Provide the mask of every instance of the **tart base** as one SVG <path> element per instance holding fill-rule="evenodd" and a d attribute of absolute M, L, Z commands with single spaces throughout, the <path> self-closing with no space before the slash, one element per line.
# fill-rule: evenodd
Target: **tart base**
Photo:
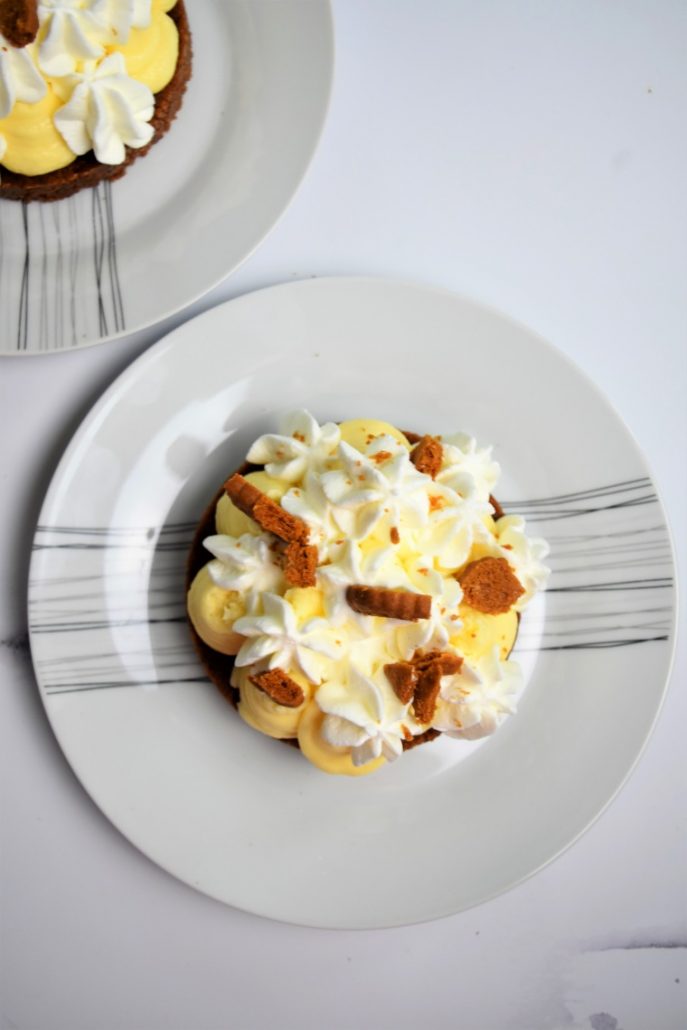
<path fill-rule="evenodd" d="M 230 686 L 230 680 L 234 665 L 234 658 L 213 650 L 201 639 L 189 619 L 187 619 L 195 650 L 204 670 L 211 681 L 234 707 L 238 709 L 239 691 Z M 218 502 L 224 493 L 223 486 L 218 492 L 202 515 L 195 533 L 187 562 L 185 586 L 186 593 L 190 588 L 193 579 L 209 559 L 208 553 L 203 546 L 203 540 L 207 537 L 215 534 L 215 510 Z M 242 468 L 239 473 L 246 474 Z"/>

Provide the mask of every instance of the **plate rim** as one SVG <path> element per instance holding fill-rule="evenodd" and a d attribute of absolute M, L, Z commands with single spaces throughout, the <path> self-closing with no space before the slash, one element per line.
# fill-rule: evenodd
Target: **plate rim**
<path fill-rule="evenodd" d="M 320 277 L 306 277 L 249 290 L 232 299 L 221 302 L 182 323 L 153 344 L 114 378 L 92 405 L 75 430 L 55 466 L 46 490 L 32 537 L 32 545 L 39 526 L 73 454 L 101 411 L 127 383 L 128 378 L 135 380 L 146 364 L 174 345 L 177 335 L 183 338 L 195 321 L 218 316 L 218 312 L 230 305 L 238 305 L 264 293 L 318 289 L 334 284 L 343 288 L 376 285 L 437 295 L 457 301 L 518 328 L 561 359 L 577 374 L 611 412 L 633 445 L 644 472 L 655 491 L 669 546 L 673 576 L 671 620 L 666 667 L 658 703 L 650 725 L 646 727 L 641 744 L 618 784 L 591 819 L 556 851 L 533 868 L 510 879 L 506 885 L 485 893 L 468 904 L 427 915 L 370 921 L 300 921 L 251 904 L 243 905 L 239 900 L 230 900 L 211 890 L 182 877 L 166 862 L 156 857 L 121 828 L 117 819 L 104 809 L 72 763 L 53 722 L 49 695 L 45 691 L 35 660 L 34 636 L 29 611 L 27 617 L 33 671 L 42 705 L 53 733 L 72 773 L 107 821 L 133 846 L 150 861 L 186 886 L 230 907 L 281 923 L 309 928 L 341 930 L 389 929 L 432 922 L 473 909 L 502 895 L 523 883 L 557 860 L 584 836 L 617 798 L 635 771 L 648 746 L 663 710 L 668 692 L 672 684 L 677 643 L 680 606 L 680 591 L 673 531 L 663 498 L 643 449 L 612 401 L 576 361 L 526 324 L 493 306 L 449 288 L 407 278 L 367 275 L 329 275 Z M 27 607 L 31 601 L 31 581 L 39 553 L 32 548 L 28 571 Z"/>

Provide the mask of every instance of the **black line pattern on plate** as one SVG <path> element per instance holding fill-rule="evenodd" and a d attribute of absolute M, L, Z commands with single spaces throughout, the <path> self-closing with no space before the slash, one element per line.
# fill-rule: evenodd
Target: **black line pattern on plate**
<path fill-rule="evenodd" d="M 502 502 L 506 511 L 515 511 L 526 519 L 530 533 L 544 536 L 552 548 L 547 562 L 553 571 L 545 595 L 545 615 L 527 612 L 523 618 L 517 646 L 519 650 L 570 650 L 612 648 L 669 640 L 672 623 L 673 562 L 668 532 L 662 520 L 652 482 L 646 476 L 550 497 Z"/>
<path fill-rule="evenodd" d="M 186 626 L 184 595 L 184 568 L 195 526 L 191 521 L 158 527 L 113 528 L 77 526 L 55 528 L 39 525 L 33 549 L 51 552 L 55 557 L 49 578 L 31 580 L 30 626 L 35 640 L 45 638 L 61 642 L 57 660 L 52 646 L 50 659 L 40 659 L 40 644 L 34 648 L 37 669 L 48 693 L 69 693 L 130 686 L 151 689 L 182 683 L 204 683 L 206 678 L 199 669 Z M 105 598 L 102 590 L 103 576 L 108 584 Z M 61 643 L 66 639 L 69 647 L 62 653 Z"/>
<path fill-rule="evenodd" d="M 26 350 L 28 342 L 28 304 L 30 281 L 30 246 L 28 212 L 28 205 L 22 204 L 21 211 L 24 242 L 24 255 L 22 265 L 22 273 L 19 300 L 19 313 L 17 321 L 17 350 Z"/>
<path fill-rule="evenodd" d="M 106 182 L 61 201 L 46 205 L 39 203 L 23 204 L 10 201 L 0 202 L 0 349 L 12 349 L 21 352 L 60 350 L 126 330 L 124 303 L 119 273 L 116 233 L 111 183 Z"/>
<path fill-rule="evenodd" d="M 183 582 L 186 558 L 195 529 L 194 519 L 153 527 L 38 526 L 33 550 L 48 553 L 47 578 L 34 577 L 30 584 L 30 619 L 37 668 L 48 695 L 128 686 L 149 689 L 180 683 L 204 682 L 187 632 Z M 665 643 L 671 634 L 673 574 L 670 543 L 650 479 L 640 478 L 558 496 L 506 502 L 504 508 L 527 518 L 530 535 L 542 534 L 552 546 L 548 562 L 552 571 L 548 590 L 535 601 L 522 618 L 516 651 L 594 650 Z M 41 658 L 41 638 L 55 641 L 48 658 Z"/>
<path fill-rule="evenodd" d="M 502 502 L 506 510 L 516 510 L 526 518 L 529 523 L 548 522 L 597 514 L 606 511 L 616 511 L 644 505 L 654 505 L 657 499 L 653 486 L 648 476 L 566 495 L 550 498 L 531 499 L 515 503 Z"/>

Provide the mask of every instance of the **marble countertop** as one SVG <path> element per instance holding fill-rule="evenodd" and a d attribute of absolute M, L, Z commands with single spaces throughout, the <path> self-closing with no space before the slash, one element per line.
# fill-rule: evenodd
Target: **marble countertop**
<path fill-rule="evenodd" d="M 0 358 L 0 531 L 0 690 L 2 857 L 0 869 L 0 1027 L 4 1030 L 208 1030 L 242 1028 L 462 1027 L 478 1030 L 674 1030 L 687 1024 L 686 823 L 684 736 L 687 720 L 685 640 L 679 639 L 671 689 L 644 756 L 619 796 L 577 844 L 531 879 L 489 903 L 437 923 L 368 933 L 320 931 L 278 924 L 233 910 L 196 893 L 154 866 L 118 834 L 90 800 L 69 768 L 48 726 L 33 677 L 26 627 L 26 579 L 30 544 L 41 501 L 61 453 L 86 412 L 113 378 L 154 341 L 193 314 L 257 287 L 311 276 L 353 274 L 394 276 L 444 286 L 491 305 L 538 331 L 583 368 L 616 407 L 647 456 L 672 526 L 679 568 L 685 569 L 686 549 L 681 524 L 687 505 L 685 468 L 687 316 L 684 282 L 687 261 L 686 10 L 679 0 L 547 4 L 440 0 L 336 0 L 337 70 L 329 120 L 312 166 L 292 205 L 265 242 L 240 270 L 190 309 L 154 328 L 92 349 L 24 359 Z"/>

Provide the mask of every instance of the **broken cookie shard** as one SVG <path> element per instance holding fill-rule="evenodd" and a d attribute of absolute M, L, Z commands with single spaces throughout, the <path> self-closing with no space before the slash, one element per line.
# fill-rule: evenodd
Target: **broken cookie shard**
<path fill-rule="evenodd" d="M 415 652 L 411 660 L 416 669 L 421 671 L 433 665 L 437 665 L 442 676 L 457 674 L 461 670 L 464 660 L 462 656 L 449 652 L 445 652 L 435 650 L 423 653 L 419 651 Z"/>
<path fill-rule="evenodd" d="M 427 475 L 434 479 L 441 469 L 443 458 L 443 448 L 439 439 L 430 435 L 424 435 L 413 448 L 410 457 L 418 471 Z"/>
<path fill-rule="evenodd" d="M 303 704 L 305 697 L 302 687 L 297 683 L 283 670 L 276 668 L 249 677 L 251 682 L 264 692 L 276 703 L 285 707 L 296 708 Z"/>
<path fill-rule="evenodd" d="M 429 722 L 434 715 L 441 677 L 459 673 L 463 664 L 463 657 L 452 653 L 435 650 L 424 653 L 418 650 L 409 661 L 391 663 L 384 666 L 384 672 L 396 695 L 403 704 L 413 701 L 415 717 L 421 722 Z"/>
<path fill-rule="evenodd" d="M 413 696 L 417 680 L 417 671 L 414 665 L 410 662 L 401 661 L 384 665 L 384 672 L 396 695 L 402 703 L 406 704 L 410 702 Z"/>
<path fill-rule="evenodd" d="M 453 653 L 435 650 L 425 653 L 417 651 L 408 662 L 395 664 L 399 665 L 410 666 L 414 672 L 415 682 L 414 691 L 408 700 L 412 700 L 415 718 L 422 723 L 430 723 L 434 715 L 442 677 L 459 673 L 463 664 L 463 657 Z M 387 666 L 384 671 L 389 675 Z M 401 675 L 399 672 L 392 675 Z"/>
<path fill-rule="evenodd" d="M 433 718 L 436 706 L 436 702 L 440 688 L 442 672 L 439 661 L 434 661 L 419 671 L 418 680 L 413 699 L 413 710 L 416 720 L 421 723 L 429 723 Z"/>
<path fill-rule="evenodd" d="M 318 562 L 318 550 L 316 546 L 308 544 L 300 540 L 293 540 L 288 544 L 284 553 L 285 559 L 284 574 L 288 585 L 296 587 L 312 587 L 317 585 L 316 572 Z"/>
<path fill-rule="evenodd" d="M 509 611 L 512 606 L 525 591 L 504 557 L 484 557 L 469 564 L 458 577 L 463 591 L 463 600 L 468 606 L 487 614 L 501 614 Z"/>
<path fill-rule="evenodd" d="M 278 504 L 249 482 L 240 473 L 235 473 L 225 482 L 224 490 L 237 508 L 260 525 L 266 531 L 271 532 L 286 542 L 299 541 L 306 542 L 309 534 L 308 526 L 304 521 L 288 513 Z"/>
<path fill-rule="evenodd" d="M 411 591 L 390 589 L 365 585 L 350 585 L 346 591 L 346 598 L 349 605 L 354 611 L 363 614 L 410 621 L 430 618 L 432 595 L 415 593 Z"/>

